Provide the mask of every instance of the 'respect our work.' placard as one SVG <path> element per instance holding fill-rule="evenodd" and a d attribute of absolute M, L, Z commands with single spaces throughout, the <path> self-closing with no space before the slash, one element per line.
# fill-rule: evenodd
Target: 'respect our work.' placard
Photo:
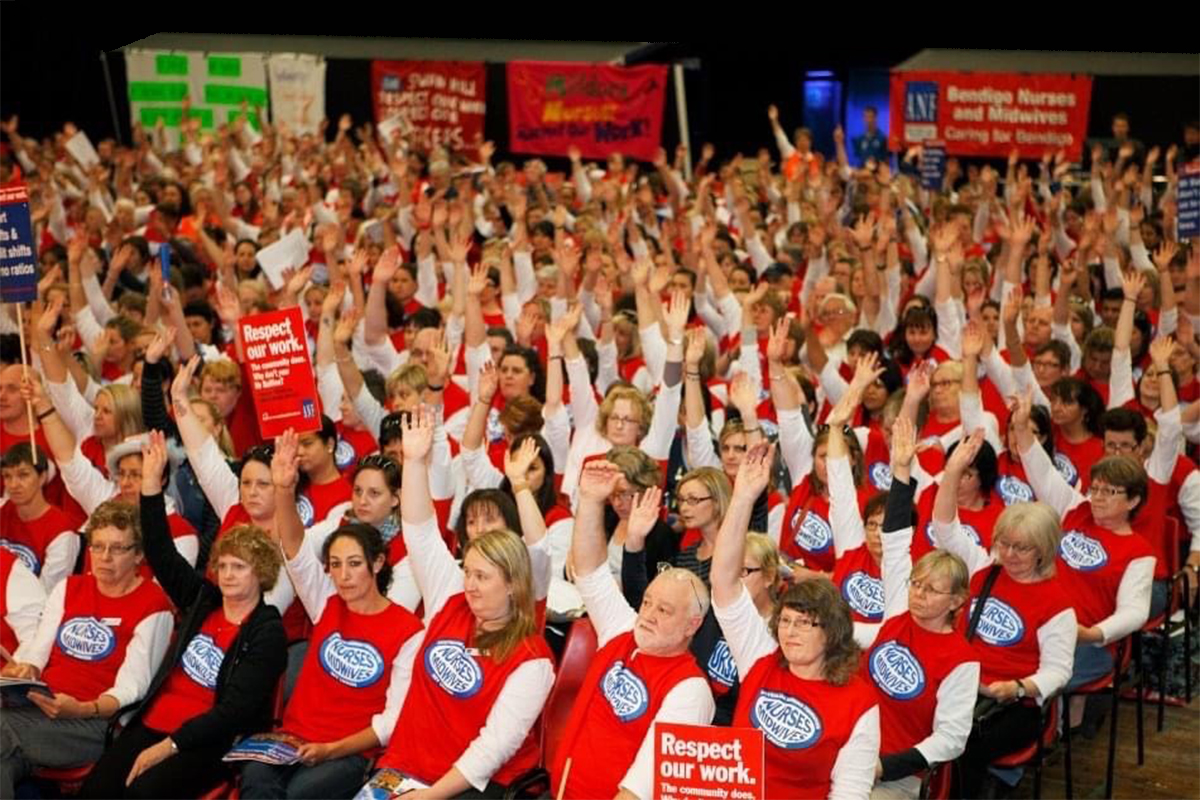
<path fill-rule="evenodd" d="M 27 189 L 24 185 L 0 188 L 0 301 L 16 303 L 32 302 L 37 299 L 38 268 L 36 247 L 32 235 Z"/>
<path fill-rule="evenodd" d="M 260 433 L 264 439 L 273 439 L 291 427 L 298 433 L 317 430 L 321 427 L 319 403 L 312 362 L 308 349 L 302 315 L 298 306 L 240 318 L 237 332 L 247 367 Z"/>
<path fill-rule="evenodd" d="M 764 739 L 762 730 L 750 728 L 731 728 L 658 722 L 654 724 L 655 764 L 653 797 L 657 800 L 693 800 L 707 798 L 714 800 L 761 800 L 765 795 Z"/>

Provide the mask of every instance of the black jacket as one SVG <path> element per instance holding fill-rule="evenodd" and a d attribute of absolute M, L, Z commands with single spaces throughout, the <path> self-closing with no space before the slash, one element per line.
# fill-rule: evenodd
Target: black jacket
<path fill-rule="evenodd" d="M 217 677 L 214 705 L 210 710 L 187 721 L 170 735 L 181 751 L 218 745 L 229 747 L 238 736 L 270 729 L 272 725 L 272 714 L 277 685 L 287 665 L 287 640 L 278 610 L 261 601 L 245 621 L 226 654 Z M 175 639 L 153 680 L 135 719 L 143 715 L 180 660 L 189 642 L 198 633 L 209 614 L 222 606 L 223 598 L 218 587 L 200 576 L 175 549 L 169 530 L 162 493 L 141 498 L 141 520 L 145 554 L 157 580 L 181 613 Z"/>

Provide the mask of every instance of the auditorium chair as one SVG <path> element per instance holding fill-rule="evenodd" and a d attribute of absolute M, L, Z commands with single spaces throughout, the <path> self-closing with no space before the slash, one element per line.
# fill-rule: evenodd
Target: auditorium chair
<path fill-rule="evenodd" d="M 1046 753 L 1054 744 L 1058 736 L 1059 697 L 1053 696 L 1044 700 L 1041 710 L 1042 720 L 1041 734 L 1032 742 L 1020 749 L 994 760 L 990 766 L 999 769 L 1032 768 L 1034 777 L 1033 796 L 1034 800 L 1041 800 L 1042 770 Z"/>
<path fill-rule="evenodd" d="M 1131 637 L 1126 637 L 1117 644 L 1117 651 L 1114 658 L 1114 668 L 1107 674 L 1089 683 L 1070 691 L 1064 691 L 1063 696 L 1064 713 L 1067 718 L 1064 725 L 1064 765 L 1067 800 L 1073 800 L 1072 748 L 1069 716 L 1070 700 L 1073 695 L 1097 695 L 1107 692 L 1110 696 L 1109 742 L 1106 767 L 1105 798 L 1113 798 L 1113 792 L 1115 757 L 1118 723 L 1118 714 L 1121 682 L 1131 663 Z"/>

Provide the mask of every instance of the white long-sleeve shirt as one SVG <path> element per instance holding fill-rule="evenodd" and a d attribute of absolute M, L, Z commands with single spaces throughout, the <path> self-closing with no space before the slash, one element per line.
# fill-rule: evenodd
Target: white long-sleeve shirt
<path fill-rule="evenodd" d="M 453 766 L 476 788 L 482 791 L 493 774 L 503 766 L 519 748 L 540 713 L 554 681 L 554 667 L 549 659 L 537 659 L 526 662 L 512 672 L 497 697 L 478 736 L 469 744 Z M 429 623 L 453 596 L 463 591 L 464 583 L 462 571 L 441 540 L 435 516 L 418 523 L 403 522 L 403 533 L 415 576 L 425 599 L 425 623 Z"/>
<path fill-rule="evenodd" d="M 606 563 L 585 576 L 578 577 L 576 583 L 582 597 L 590 619 L 596 630 L 598 650 L 616 637 L 634 629 L 637 615 L 621 594 Z M 711 691 L 703 678 L 693 677 L 680 681 L 665 695 L 653 721 L 701 725 L 709 725 L 716 710 Z M 652 723 L 644 738 L 632 763 L 619 782 L 620 787 L 643 799 L 651 797 L 654 784 L 654 727 Z"/>
<path fill-rule="evenodd" d="M 111 687 L 101 692 L 97 696 L 107 694 L 118 700 L 120 707 L 128 706 L 143 698 L 170 644 L 174 623 L 172 614 L 168 611 L 161 611 L 146 616 L 136 627 L 126 649 L 124 658 Z M 47 665 L 64 615 L 67 581 L 61 581 L 48 596 L 37 631 L 32 640 L 21 645 L 14 657 L 18 662 L 31 664 L 41 670 Z M 88 702 L 95 698 L 76 698 Z"/>
<path fill-rule="evenodd" d="M 12 630 L 16 636 L 19 647 L 35 639 L 46 598 L 46 591 L 39 579 L 20 559 L 15 557 L 6 585 L 2 588 L 5 594 L 6 610 L 4 621 Z"/>
<path fill-rule="evenodd" d="M 286 561 L 285 565 L 297 594 L 312 622 L 316 624 L 323 614 L 328 598 L 336 594 L 336 588 L 306 537 L 294 558 Z M 413 663 L 424 637 L 424 630 L 415 633 L 402 645 L 393 661 L 384 710 L 372 716 L 371 726 L 382 747 L 387 745 L 410 687 Z"/>

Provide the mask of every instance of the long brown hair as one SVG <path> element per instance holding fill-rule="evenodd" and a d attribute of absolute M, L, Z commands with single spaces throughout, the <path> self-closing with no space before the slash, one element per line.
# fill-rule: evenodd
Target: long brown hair
<path fill-rule="evenodd" d="M 779 619 L 784 608 L 806 614 L 824 630 L 826 640 L 823 670 L 823 679 L 836 686 L 845 685 L 858 670 L 861 651 L 853 636 L 853 624 L 849 607 L 834 584 L 826 578 L 811 578 L 788 588 L 778 602 L 770 621 L 770 630 L 777 640 Z M 781 649 L 779 658 L 784 659 Z"/>

